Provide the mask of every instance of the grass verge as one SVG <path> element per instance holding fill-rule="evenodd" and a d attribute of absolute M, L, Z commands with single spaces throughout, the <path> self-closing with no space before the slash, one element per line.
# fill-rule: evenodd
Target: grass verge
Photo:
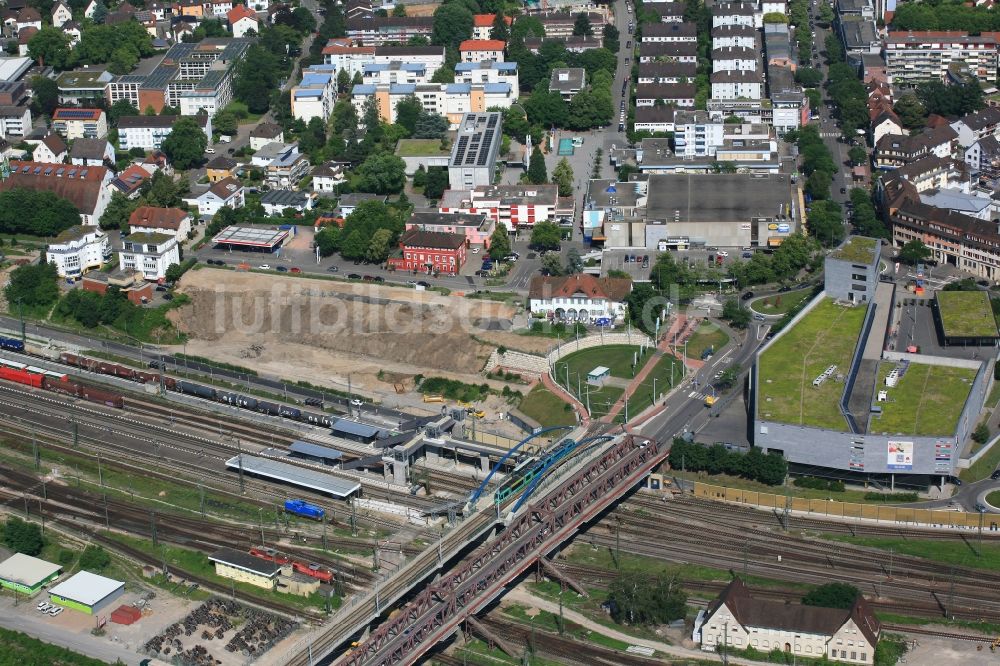
<path fill-rule="evenodd" d="M 539 382 L 524 398 L 518 407 L 521 412 L 538 422 L 542 427 L 548 427 L 572 424 L 575 419 L 571 406 Z"/>
<path fill-rule="evenodd" d="M 680 347 L 687 350 L 686 357 L 692 359 L 700 359 L 703 352 L 711 347 L 713 353 L 717 352 L 729 342 L 729 337 L 726 332 L 711 322 L 706 320 L 701 322 L 693 334 L 688 338 L 686 346 Z"/>
<path fill-rule="evenodd" d="M 831 540 L 886 550 L 891 550 L 896 553 L 918 557 L 949 564 L 953 564 L 987 570 L 1000 570 L 1000 545 L 989 543 L 979 544 L 972 534 L 967 540 L 957 541 L 942 541 L 911 539 L 901 539 L 877 537 L 853 537 L 849 535 L 825 534 L 821 537 Z M 942 580 L 947 578 L 947 570 L 942 568 Z"/>

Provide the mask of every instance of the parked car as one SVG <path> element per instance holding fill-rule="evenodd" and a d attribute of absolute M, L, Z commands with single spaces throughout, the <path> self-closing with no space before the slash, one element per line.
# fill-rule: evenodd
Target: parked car
<path fill-rule="evenodd" d="M 288 272 L 289 269 L 287 267 L 283 266 L 277 266 L 276 269 L 279 272 Z"/>
<path fill-rule="evenodd" d="M 716 254 L 721 257 L 728 257 L 729 255 L 729 253 L 727 251 L 721 250 Z"/>
<path fill-rule="evenodd" d="M 288 270 L 292 273 L 296 273 L 297 274 L 302 273 L 302 269 L 298 267 L 292 267 Z"/>
<path fill-rule="evenodd" d="M 490 276 L 490 271 L 488 270 L 481 270 L 483 269 L 476 271 L 475 275 L 481 277 L 486 278 Z"/>
<path fill-rule="evenodd" d="M 741 297 L 741 300 L 748 300 L 754 297 L 754 292 L 750 291 L 746 291 Z"/>
<path fill-rule="evenodd" d="M 331 266 L 327 268 L 327 271 L 333 273 L 339 272 L 339 267 L 335 266 Z"/>
<path fill-rule="evenodd" d="M 167 288 L 163 285 L 158 285 L 155 287 L 155 291 L 162 292 L 168 291 L 167 290 Z"/>
<path fill-rule="evenodd" d="M 258 270 L 269 270 L 272 268 L 267 264 L 262 264 L 258 266 Z"/>
<path fill-rule="evenodd" d="M 48 611 L 49 615 L 53 616 L 53 617 L 57 616 L 61 613 L 63 612 L 64 608 L 60 606 L 56 606 Z"/>
<path fill-rule="evenodd" d="M 424 281 L 418 281 L 416 284 L 426 289 L 426 288 L 430 288 L 431 285 L 428 282 Z"/>
<path fill-rule="evenodd" d="M 368 275 L 364 275 L 362 278 L 363 281 L 368 282 L 374 282 L 374 276 Z"/>
<path fill-rule="evenodd" d="M 348 279 L 353 280 L 361 280 L 362 278 L 361 274 L 352 273 L 348 275 Z"/>
<path fill-rule="evenodd" d="M 37 609 L 41 611 L 43 608 L 49 606 L 48 602 L 44 601 L 40 601 L 37 605 Z"/>
<path fill-rule="evenodd" d="M 741 253 L 741 258 L 745 259 L 749 259 L 753 256 L 752 252 L 746 251 L 745 251 Z"/>
<path fill-rule="evenodd" d="M 385 279 L 381 276 L 375 276 L 372 278 L 374 282 L 379 283 L 384 283 Z"/>
<path fill-rule="evenodd" d="M 356 398 L 351 400 L 351 405 L 356 407 L 360 407 L 364 404 L 362 400 L 358 398 Z"/>
<path fill-rule="evenodd" d="M 473 255 L 474 254 L 478 254 L 480 253 L 480 249 L 477 245 L 477 247 L 473 247 L 471 251 Z"/>
<path fill-rule="evenodd" d="M 172 300 L 173 296 L 171 293 L 166 293 L 162 295 L 163 300 L 169 301 Z"/>

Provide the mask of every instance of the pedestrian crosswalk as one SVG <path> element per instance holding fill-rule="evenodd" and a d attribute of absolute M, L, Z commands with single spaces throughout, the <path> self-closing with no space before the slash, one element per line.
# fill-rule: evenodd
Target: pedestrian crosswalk
<path fill-rule="evenodd" d="M 695 391 L 691 391 L 688 395 L 688 398 L 692 399 L 696 399 L 702 402 L 709 395 L 708 393 Z"/>

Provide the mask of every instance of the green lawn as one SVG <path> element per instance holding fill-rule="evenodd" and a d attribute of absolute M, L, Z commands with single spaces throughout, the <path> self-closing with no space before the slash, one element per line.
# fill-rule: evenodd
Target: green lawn
<path fill-rule="evenodd" d="M 3 646 L 3 654 L 0 658 L 0 663 L 8 665 L 18 664 L 22 666 L 39 666 L 53 664 L 57 664 L 61 666 L 100 666 L 107 663 L 105 661 L 91 658 L 64 648 L 49 644 L 23 633 L 0 628 L 0 642 Z"/>
<path fill-rule="evenodd" d="M 658 361 L 653 359 L 649 360 L 656 363 L 653 369 L 630 397 L 629 402 L 629 415 L 637 414 L 651 405 L 655 399 L 653 394 L 654 378 L 656 394 L 666 394 L 672 387 L 671 381 L 680 382 L 683 377 L 683 366 L 674 356 L 664 355 Z M 672 373 L 671 368 L 675 368 Z"/>
<path fill-rule="evenodd" d="M 846 243 L 832 252 L 832 256 L 837 259 L 858 263 L 870 264 L 874 259 L 878 241 L 872 238 L 855 236 L 849 239 Z"/>
<path fill-rule="evenodd" d="M 924 558 L 944 563 L 990 570 L 1000 570 L 1000 545 L 988 542 L 979 545 L 974 533 L 970 533 L 967 539 L 959 541 L 904 539 L 873 537 L 855 537 L 839 534 L 824 534 L 822 538 L 885 550 L 892 549 L 894 553 Z M 946 570 L 942 569 L 942 578 L 946 577 Z M 981 556 L 977 556 L 973 549 L 980 551 Z M 988 523 L 984 529 L 988 529 Z"/>
<path fill-rule="evenodd" d="M 688 339 L 685 348 L 687 357 L 693 359 L 700 359 L 703 351 L 711 347 L 714 353 L 717 352 L 728 343 L 729 337 L 726 332 L 708 320 L 703 320 L 693 334 Z"/>
<path fill-rule="evenodd" d="M 812 288 L 795 291 L 782 293 L 757 299 L 751 302 L 750 307 L 755 311 L 763 314 L 772 315 L 782 315 L 787 313 L 795 308 L 812 293 Z"/>
<path fill-rule="evenodd" d="M 887 401 L 878 403 L 883 410 L 881 416 L 873 415 L 868 426 L 870 432 L 924 436 L 953 434 L 976 373 L 972 368 L 958 368 L 912 363 L 894 388 L 886 386 L 884 379 L 897 365 L 893 362 L 881 362 L 878 369 L 876 391 L 887 391 Z"/>
<path fill-rule="evenodd" d="M 963 481 L 970 482 L 977 481 L 988 478 L 1000 464 L 1000 444 L 996 444 L 974 464 L 970 467 L 961 471 L 959 476 Z"/>
<path fill-rule="evenodd" d="M 1000 507 L 1000 491 L 992 491 L 985 498 L 987 503 L 991 505 L 996 507 Z"/>
<path fill-rule="evenodd" d="M 997 336 L 997 325 L 993 314 L 988 295 L 982 291 L 941 291 L 935 296 L 945 335 L 949 337 L 983 337 L 988 338 Z"/>
<path fill-rule="evenodd" d="M 545 427 L 568 425 L 575 422 L 575 418 L 569 404 L 550 391 L 543 385 L 539 383 L 525 396 L 518 407 L 519 410 Z"/>
<path fill-rule="evenodd" d="M 833 376 L 817 387 L 812 382 L 831 365 L 836 365 L 836 373 L 847 374 L 866 311 L 865 307 L 848 307 L 835 304 L 831 299 L 824 299 L 760 357 L 758 415 L 765 420 L 836 429 L 845 429 L 846 423 L 838 407 L 844 385 Z"/>
<path fill-rule="evenodd" d="M 441 149 L 441 139 L 400 139 L 397 144 L 396 155 L 402 157 L 440 156 L 450 154 L 450 148 L 446 149 Z"/>
<path fill-rule="evenodd" d="M 606 415 L 617 401 L 623 395 L 624 390 L 617 387 L 605 386 L 598 389 L 590 387 L 589 394 L 590 414 L 593 419 L 598 419 Z M 586 385 L 584 385 L 581 400 L 585 407 L 588 403 L 588 390 Z"/>
<path fill-rule="evenodd" d="M 640 350 L 639 346 L 633 345 L 609 345 L 582 350 L 565 355 L 554 363 L 554 368 L 560 382 L 565 382 L 566 365 L 568 367 L 570 384 L 575 384 L 577 375 L 581 377 L 581 381 L 585 382 L 588 373 L 596 367 L 601 366 L 609 368 L 612 376 L 624 379 L 630 379 L 635 375 L 632 371 L 632 365 L 634 354 Z M 640 368 L 644 360 L 640 358 Z"/>

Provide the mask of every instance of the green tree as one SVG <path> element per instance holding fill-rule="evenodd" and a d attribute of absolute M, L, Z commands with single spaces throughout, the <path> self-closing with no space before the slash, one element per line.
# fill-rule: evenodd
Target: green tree
<path fill-rule="evenodd" d="M 911 92 L 909 93 L 901 94 L 895 102 L 893 109 L 905 129 L 914 129 L 924 126 L 927 115 L 927 111 L 917 95 Z"/>
<path fill-rule="evenodd" d="M 375 263 L 380 263 L 384 262 L 388 255 L 392 233 L 389 229 L 382 228 L 376 231 L 372 236 L 367 249 L 365 258 L 368 262 Z"/>
<path fill-rule="evenodd" d="M 593 29 L 587 13 L 585 12 L 581 12 L 576 15 L 572 34 L 575 36 L 586 36 L 588 37 L 593 35 Z"/>
<path fill-rule="evenodd" d="M 499 260 L 511 254 L 511 245 L 509 235 L 506 225 L 502 223 L 497 223 L 495 230 L 490 236 L 489 255 L 493 260 Z"/>
<path fill-rule="evenodd" d="M 9 280 L 4 290 L 4 294 L 7 301 L 13 308 L 15 304 L 31 307 L 44 307 L 51 306 L 59 297 L 58 277 L 55 266 L 47 263 L 41 264 L 28 264 L 17 267 L 11 272 Z"/>
<path fill-rule="evenodd" d="M 506 43 L 510 38 L 510 32 L 506 18 L 502 13 L 497 13 L 494 19 L 491 30 L 490 37 L 491 39 L 503 41 Z"/>
<path fill-rule="evenodd" d="M 413 136 L 416 129 L 417 123 L 423 111 L 423 107 L 419 99 L 414 95 L 410 95 L 400 100 L 396 105 L 396 124 L 405 128 L 408 136 Z"/>
<path fill-rule="evenodd" d="M 182 276 L 184 272 L 180 264 L 172 263 L 167 268 L 165 272 L 165 280 L 170 283 L 176 283 Z"/>
<path fill-rule="evenodd" d="M 341 253 L 344 258 L 349 259 L 355 259 L 359 260 L 364 258 L 370 243 L 369 239 L 358 229 L 356 229 L 346 236 L 341 246 Z"/>
<path fill-rule="evenodd" d="M 867 151 L 862 146 L 854 145 L 848 150 L 848 159 L 855 165 L 862 165 L 867 161 L 868 157 Z"/>
<path fill-rule="evenodd" d="M 972 432 L 971 436 L 974 441 L 980 444 L 984 444 L 989 441 L 991 434 L 987 421 L 981 421 Z"/>
<path fill-rule="evenodd" d="M 948 117 L 961 116 L 980 109 L 985 105 L 983 90 L 977 80 L 965 83 L 946 85 L 941 81 L 927 81 L 920 84 L 917 88 L 916 93 L 928 114 L 936 114 Z"/>
<path fill-rule="evenodd" d="M 804 605 L 850 610 L 861 595 L 860 589 L 847 583 L 835 582 L 825 584 L 814 588 L 801 598 Z"/>
<path fill-rule="evenodd" d="M 173 177 L 166 174 L 159 169 L 140 187 L 141 199 L 144 204 L 155 207 L 175 207 L 181 205 L 182 197 L 188 193 L 188 180 L 174 181 Z"/>
<path fill-rule="evenodd" d="M 42 66 L 51 66 L 58 70 L 66 69 L 71 56 L 71 49 L 69 45 L 69 37 L 60 29 L 49 26 L 45 26 L 28 40 L 28 55 Z"/>
<path fill-rule="evenodd" d="M 620 49 L 620 34 L 617 28 L 609 23 L 604 26 L 603 35 L 602 47 L 613 53 L 617 53 Z"/>
<path fill-rule="evenodd" d="M 424 190 L 424 195 L 430 199 L 439 199 L 443 194 L 449 185 L 449 181 L 447 168 L 443 167 L 430 167 L 427 173 L 426 184 Z"/>
<path fill-rule="evenodd" d="M 81 555 L 79 563 L 81 568 L 90 571 L 102 571 L 111 564 L 111 559 L 108 553 L 103 547 L 95 545 L 87 545 Z"/>
<path fill-rule="evenodd" d="M 819 86 L 823 81 L 824 75 L 820 70 L 808 67 L 799 67 L 795 73 L 795 80 L 805 87 L 809 87 L 811 88 Z"/>
<path fill-rule="evenodd" d="M 763 24 L 788 24 L 788 18 L 783 13 L 777 12 L 770 12 L 763 15 Z"/>
<path fill-rule="evenodd" d="M 575 274 L 582 273 L 584 266 L 584 264 L 578 249 L 574 246 L 569 249 L 566 259 L 566 274 Z"/>
<path fill-rule="evenodd" d="M 324 226 L 314 237 L 314 241 L 322 257 L 330 256 L 337 252 L 340 248 L 341 240 L 341 230 L 338 226 Z"/>
<path fill-rule="evenodd" d="M 443 4 L 434 11 L 434 17 L 431 40 L 433 44 L 447 47 L 451 49 L 457 49 L 462 41 L 469 39 L 472 35 L 474 19 L 473 12 L 456 1 L 448 4 Z"/>
<path fill-rule="evenodd" d="M 162 142 L 162 150 L 178 169 L 187 169 L 197 166 L 201 161 L 207 146 L 207 138 L 205 133 L 193 117 L 181 117 L 172 124 L 171 131 Z"/>
<path fill-rule="evenodd" d="M 651 575 L 646 572 L 622 572 L 610 584 L 608 590 L 608 599 L 612 617 L 617 623 L 641 626 L 665 624 L 685 616 L 687 599 L 681 583 L 675 576 L 664 573 Z"/>
<path fill-rule="evenodd" d="M 530 241 L 532 247 L 542 250 L 556 250 L 560 247 L 561 241 L 561 231 L 558 225 L 553 222 L 544 221 L 546 222 L 537 222 L 532 229 Z"/>
<path fill-rule="evenodd" d="M 816 170 L 809 174 L 805 187 L 805 191 L 814 199 L 821 200 L 830 198 L 830 188 L 832 181 L 832 177 L 829 171 Z"/>
<path fill-rule="evenodd" d="M 115 102 L 109 109 L 107 114 L 109 124 L 116 127 L 119 119 L 123 116 L 132 116 L 139 115 L 139 110 L 126 99 L 122 99 Z"/>
<path fill-rule="evenodd" d="M 558 255 L 550 253 L 541 258 L 541 269 L 545 275 L 558 276 L 565 274 Z"/>
<path fill-rule="evenodd" d="M 826 24 L 830 24 L 834 19 L 833 7 L 828 4 L 822 3 L 818 6 L 817 15 L 819 22 Z"/>
<path fill-rule="evenodd" d="M 545 165 L 544 157 L 537 145 L 531 154 L 527 176 L 528 182 L 534 184 L 543 184 L 547 182 L 548 178 Z"/>
<path fill-rule="evenodd" d="M 730 298 L 724 302 L 721 317 L 730 323 L 729 324 L 735 328 L 742 329 L 747 327 L 751 319 L 750 311 L 746 308 L 735 298 Z"/>
<path fill-rule="evenodd" d="M 552 181 L 558 185 L 558 190 L 559 196 L 564 197 L 571 196 L 573 192 L 573 180 L 574 176 L 573 171 L 566 157 L 563 157 L 555 167 L 552 174 Z"/>
<path fill-rule="evenodd" d="M 809 233 L 825 247 L 834 247 L 840 244 L 845 235 L 841 205 L 829 200 L 813 201 L 807 216 Z"/>
<path fill-rule="evenodd" d="M 392 14 L 395 17 L 406 17 L 406 7 L 402 4 L 396 4 L 393 9 Z"/>
<path fill-rule="evenodd" d="M 135 208 L 135 203 L 120 192 L 116 191 L 112 194 L 111 199 L 106 208 L 99 221 L 100 228 L 105 230 L 116 229 L 126 229 L 131 214 Z"/>
<path fill-rule="evenodd" d="M 267 111 L 270 105 L 272 91 L 278 88 L 278 83 L 281 72 L 281 64 L 279 58 L 260 44 L 254 44 L 247 51 L 244 57 L 236 66 L 234 77 L 234 97 L 246 104 L 251 113 L 262 113 Z"/>
<path fill-rule="evenodd" d="M 13 551 L 32 556 L 36 556 L 40 554 L 44 545 L 44 540 L 39 525 L 32 523 L 28 523 L 16 517 L 9 517 L 4 525 L 3 534 L 4 544 Z"/>
<path fill-rule="evenodd" d="M 78 225 L 80 221 L 78 210 L 71 202 L 51 192 L 41 190 L 37 191 L 19 187 L 15 187 L 0 194 L 0 233 L 25 233 L 37 236 L 54 236 L 71 227 Z"/>
<path fill-rule="evenodd" d="M 907 264 L 914 265 L 921 263 L 929 259 L 932 255 L 932 250 L 919 240 L 911 240 L 904 244 L 900 250 L 897 258 L 902 262 Z"/>
<path fill-rule="evenodd" d="M 440 114 L 422 111 L 417 120 L 414 131 L 412 135 L 415 138 L 444 138 L 449 130 L 449 120 Z"/>
<path fill-rule="evenodd" d="M 238 127 L 238 118 L 231 112 L 223 109 L 216 114 L 213 119 L 212 124 L 213 129 L 222 135 L 227 135 L 231 136 L 237 133 Z"/>
<path fill-rule="evenodd" d="M 337 76 L 337 88 L 339 93 L 344 94 L 349 91 L 351 84 L 351 77 L 346 69 L 341 69 Z"/>
<path fill-rule="evenodd" d="M 727 391 L 736 385 L 736 384 L 739 379 L 739 372 L 738 368 L 732 366 L 725 369 L 716 381 L 715 384 L 720 390 Z"/>
<path fill-rule="evenodd" d="M 388 152 L 377 152 L 368 157 L 357 169 L 356 173 L 360 177 L 359 188 L 362 191 L 380 194 L 391 194 L 401 192 L 406 181 L 404 160 Z"/>
<path fill-rule="evenodd" d="M 50 115 L 58 106 L 58 85 L 55 80 L 42 76 L 36 76 L 31 79 L 31 86 L 33 93 L 32 105 L 36 113 Z"/>

